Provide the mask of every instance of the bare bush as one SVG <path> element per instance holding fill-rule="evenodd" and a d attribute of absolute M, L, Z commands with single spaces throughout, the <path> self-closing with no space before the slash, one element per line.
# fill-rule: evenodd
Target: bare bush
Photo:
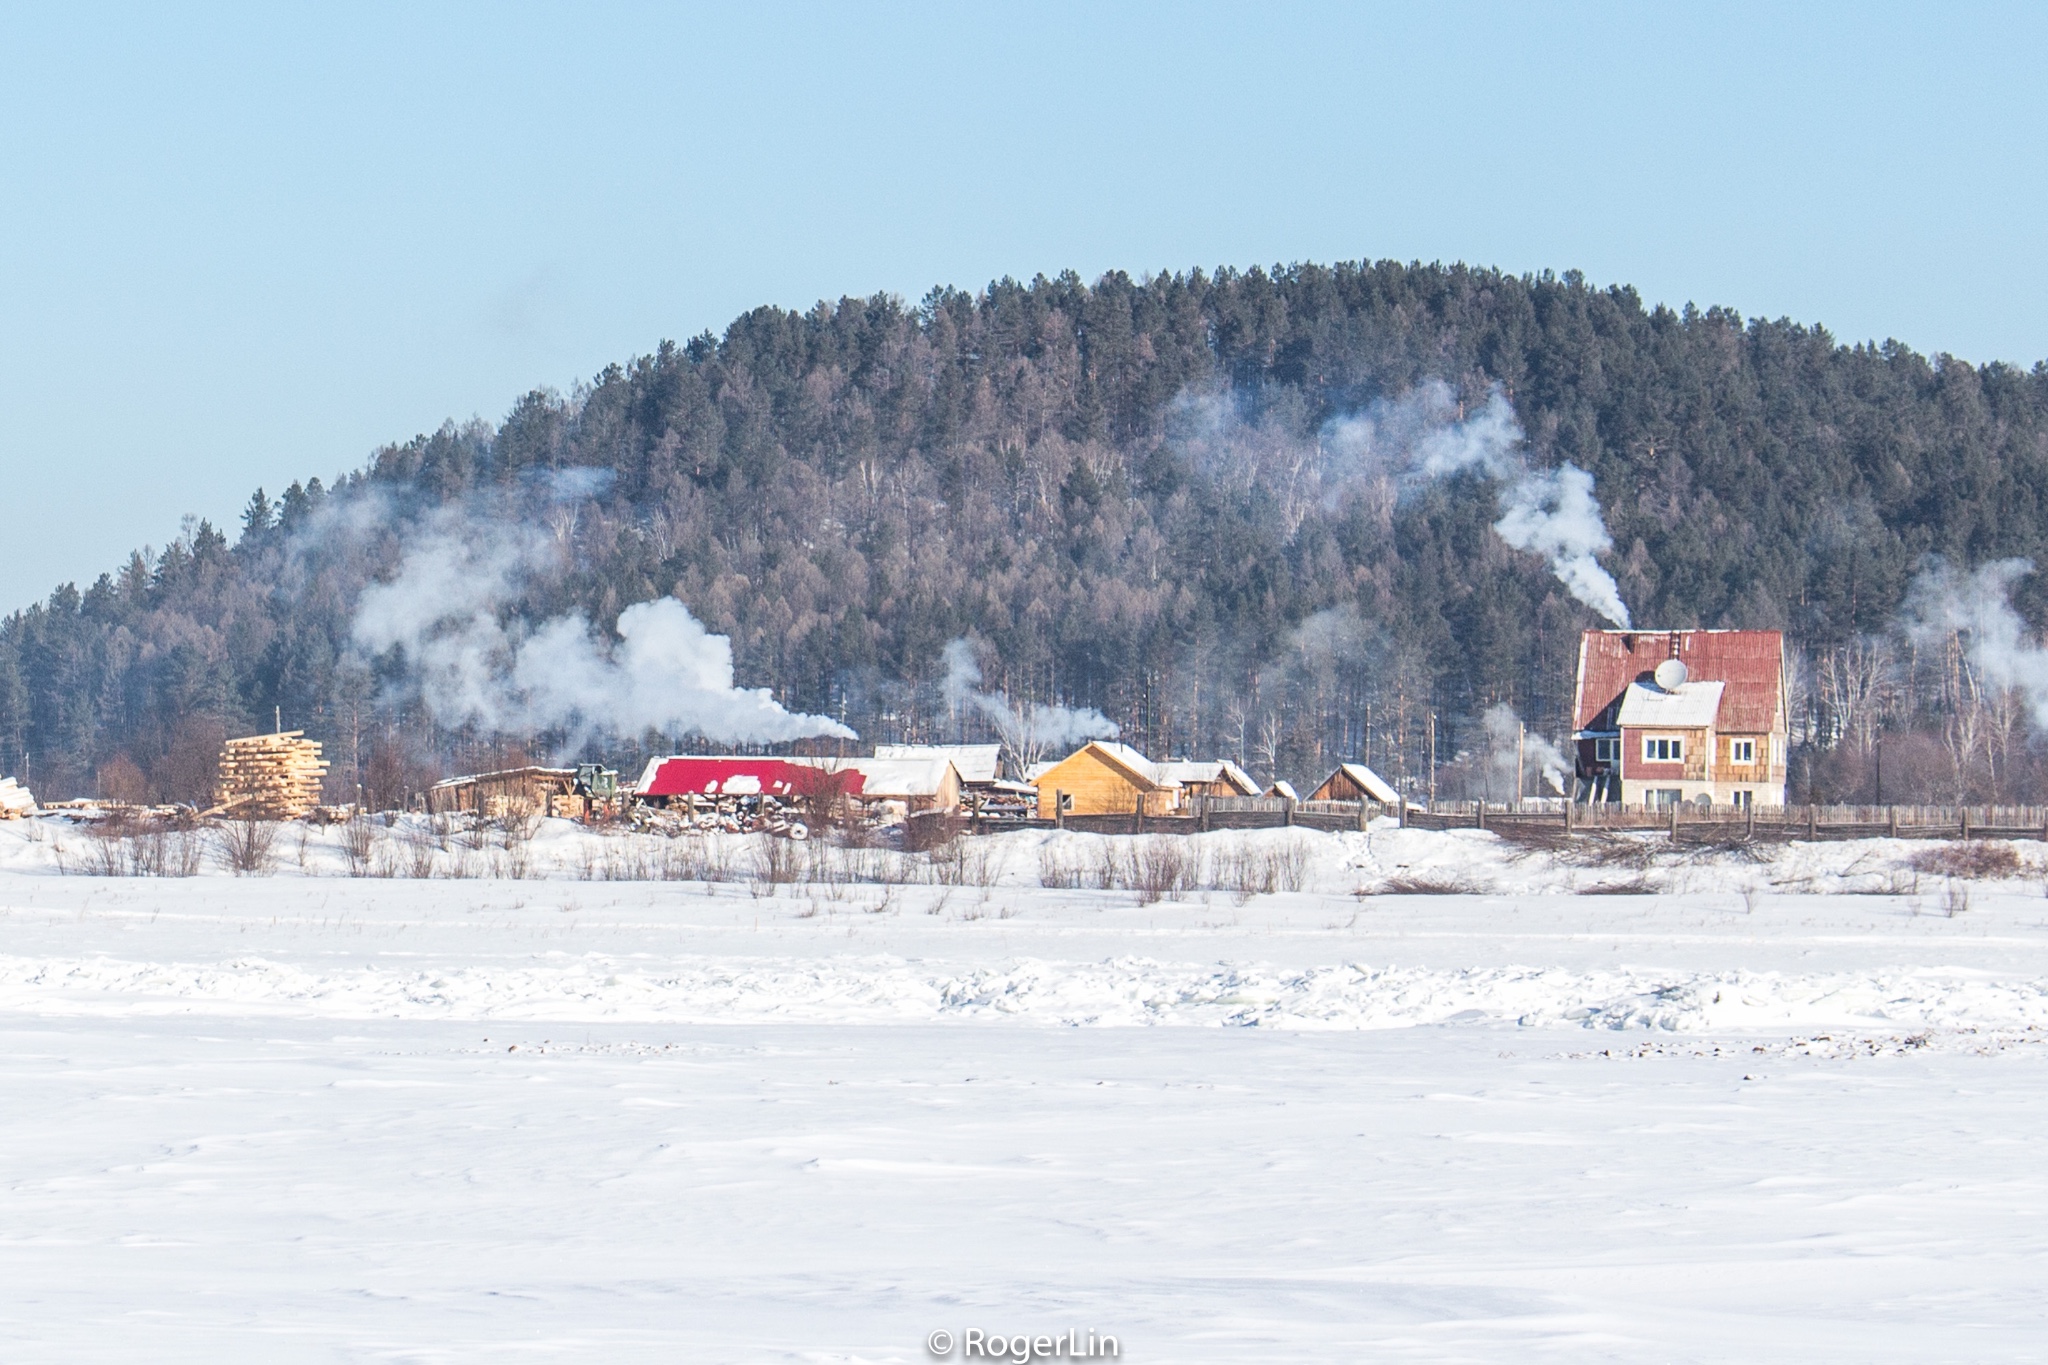
<path fill-rule="evenodd" d="M 224 866 L 236 875 L 268 875 L 274 870 L 276 861 L 275 844 L 279 828 L 276 822 L 249 817 L 226 820 L 214 832 L 217 853 Z"/>
<path fill-rule="evenodd" d="M 801 869 L 798 845 L 794 841 L 768 836 L 759 836 L 756 841 L 750 886 L 756 896 L 773 894 L 781 886 L 796 883 Z"/>
<path fill-rule="evenodd" d="M 1297 838 L 1279 842 L 1242 841 L 1218 850 L 1213 861 L 1213 869 L 1207 881 L 1212 888 L 1231 892 L 1240 903 L 1252 896 L 1301 891 L 1306 887 L 1313 849 L 1307 840 Z"/>
<path fill-rule="evenodd" d="M 433 876 L 437 858 L 436 835 L 430 830 L 426 832 L 413 831 L 401 844 L 402 855 L 399 865 L 399 875 L 412 879 L 425 880 Z"/>
<path fill-rule="evenodd" d="M 1554 851 L 1560 861 L 1574 866 L 1603 867 L 1648 868 L 1655 863 L 1657 850 L 1647 839 L 1607 833 L 1582 833 L 1574 839 L 1564 843 Z"/>
<path fill-rule="evenodd" d="M 1042 887 L 1057 889 L 1074 889 L 1083 885 L 1084 869 L 1080 861 L 1067 858 L 1051 847 L 1041 847 L 1039 854 L 1039 882 Z"/>
<path fill-rule="evenodd" d="M 738 876 L 730 841 L 714 835 L 689 834 L 672 841 L 663 851 L 661 865 L 664 879 L 709 883 L 734 881 Z"/>
<path fill-rule="evenodd" d="M 1462 895 L 1477 894 L 1482 889 L 1455 875 L 1430 873 L 1397 874 L 1361 891 L 1360 895 Z"/>
<path fill-rule="evenodd" d="M 1661 885 L 1648 877 L 1639 875 L 1619 880 L 1589 885 L 1578 888 L 1577 895 L 1649 895 L 1662 893 Z"/>
<path fill-rule="evenodd" d="M 2016 851 L 2009 843 L 1995 840 L 1969 840 L 1947 842 L 1916 851 L 1906 860 L 1906 866 L 1917 873 L 1970 880 L 1991 880 L 2019 876 L 2024 869 Z"/>
<path fill-rule="evenodd" d="M 1178 900 L 1183 894 L 1196 888 L 1200 879 L 1200 858 L 1183 837 L 1167 835 L 1152 837 L 1134 853 L 1137 875 L 1135 888 L 1142 904 L 1151 904 L 1163 900 Z"/>
<path fill-rule="evenodd" d="M 84 857 L 72 857 L 69 849 L 59 846 L 59 870 L 69 874 L 129 877 L 189 877 L 198 874 L 204 850 L 198 832 L 189 826 L 152 820 L 130 821 L 111 818 L 88 828 Z"/>
<path fill-rule="evenodd" d="M 360 878 L 369 875 L 377 842 L 377 824 L 365 813 L 357 810 L 342 827 L 340 844 L 349 875 Z"/>
<path fill-rule="evenodd" d="M 933 880 L 939 884 L 988 888 L 995 881 L 997 862 L 994 848 L 984 840 L 956 837 L 933 850 L 930 855 L 930 864 Z"/>
<path fill-rule="evenodd" d="M 1970 891 L 1966 881 L 1949 881 L 1944 890 L 1942 905 L 1946 916 L 1952 918 L 1970 910 Z"/>

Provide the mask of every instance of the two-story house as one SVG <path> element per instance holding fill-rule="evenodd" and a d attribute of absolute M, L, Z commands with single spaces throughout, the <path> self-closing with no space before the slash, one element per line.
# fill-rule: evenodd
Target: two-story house
<path fill-rule="evenodd" d="M 1681 803 L 1740 807 L 1784 805 L 1789 706 L 1786 689 L 1782 633 L 1775 631 L 1708 630 L 1667 631 L 1593 630 L 1582 636 L 1574 715 L 1578 799 L 1657 807 Z"/>

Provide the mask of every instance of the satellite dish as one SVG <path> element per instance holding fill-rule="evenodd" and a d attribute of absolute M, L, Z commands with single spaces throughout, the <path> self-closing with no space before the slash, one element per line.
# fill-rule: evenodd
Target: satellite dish
<path fill-rule="evenodd" d="M 1686 683 L 1689 677 L 1689 670 L 1686 664 L 1676 658 L 1670 658 L 1657 665 L 1653 674 L 1654 680 L 1659 688 L 1667 692 L 1673 692 Z"/>

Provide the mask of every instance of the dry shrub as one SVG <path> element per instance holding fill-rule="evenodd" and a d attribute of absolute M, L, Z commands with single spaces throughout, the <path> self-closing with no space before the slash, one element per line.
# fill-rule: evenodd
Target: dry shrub
<path fill-rule="evenodd" d="M 996 874 L 995 848 L 983 840 L 957 837 L 931 850 L 929 864 L 933 880 L 938 884 L 987 888 L 993 884 Z"/>
<path fill-rule="evenodd" d="M 245 817 L 226 820 L 215 829 L 216 850 L 222 862 L 234 875 L 268 875 L 274 870 L 276 859 L 275 846 L 278 830 L 277 822 Z"/>
<path fill-rule="evenodd" d="M 1084 867 L 1080 861 L 1068 859 L 1052 848 L 1043 846 L 1039 853 L 1039 882 L 1042 887 L 1057 889 L 1076 889 L 1083 885 Z"/>
<path fill-rule="evenodd" d="M 1569 848 L 1581 837 L 1567 831 L 1562 821 L 1504 820 L 1488 827 L 1503 841 L 1528 852 L 1559 851 Z"/>
<path fill-rule="evenodd" d="M 1391 877 L 1360 893 L 1367 895 L 1461 895 L 1478 894 L 1482 889 L 1457 875 L 1434 873 L 1411 873 Z"/>
<path fill-rule="evenodd" d="M 1559 860 L 1575 866 L 1596 867 L 1648 868 L 1655 862 L 1656 849 L 1645 839 L 1613 834 L 1595 833 L 1580 835 L 1561 844 L 1557 850 Z"/>
<path fill-rule="evenodd" d="M 399 874 L 412 879 L 425 880 L 433 876 L 437 850 L 435 838 L 432 834 L 415 831 L 403 840 Z"/>
<path fill-rule="evenodd" d="M 801 871 L 801 851 L 797 843 L 790 840 L 765 835 L 756 837 L 750 886 L 756 896 L 773 894 L 775 888 L 797 882 Z"/>
<path fill-rule="evenodd" d="M 1182 836 L 1163 835 L 1149 838 L 1134 854 L 1137 875 L 1135 889 L 1141 904 L 1151 904 L 1163 900 L 1177 900 L 1186 892 L 1196 889 L 1200 879 L 1200 860 Z"/>
<path fill-rule="evenodd" d="M 366 813 L 357 810 L 344 824 L 341 833 L 341 848 L 350 877 L 364 877 L 370 874 L 377 841 L 377 825 Z"/>
<path fill-rule="evenodd" d="M 85 857 L 73 860 L 60 849 L 59 868 L 65 873 L 128 877 L 189 877 L 198 874 L 204 849 L 198 831 L 189 825 L 150 820 L 108 819 L 88 828 Z"/>
<path fill-rule="evenodd" d="M 2009 843 L 1993 840 L 1967 840 L 1947 842 L 1916 851 L 1907 859 L 1906 866 L 1913 871 L 1924 874 L 1971 880 L 1990 880 L 2019 876 L 2024 869 L 2016 851 Z"/>
<path fill-rule="evenodd" d="M 1577 894 L 1584 895 L 1652 895 L 1661 893 L 1662 887 L 1652 879 L 1639 875 L 1631 878 L 1579 887 Z"/>

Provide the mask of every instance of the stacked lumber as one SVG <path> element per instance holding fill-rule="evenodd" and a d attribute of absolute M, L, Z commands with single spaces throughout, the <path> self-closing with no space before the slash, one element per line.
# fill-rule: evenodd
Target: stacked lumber
<path fill-rule="evenodd" d="M 228 739 L 221 750 L 214 793 L 215 810 L 238 817 L 288 821 L 305 816 L 319 805 L 324 774 L 329 765 L 321 756 L 321 744 L 302 738 L 303 732 L 295 731 Z"/>
<path fill-rule="evenodd" d="M 0 819 L 22 818 L 32 813 L 36 808 L 35 799 L 28 789 L 20 786 L 14 777 L 0 779 Z"/>

